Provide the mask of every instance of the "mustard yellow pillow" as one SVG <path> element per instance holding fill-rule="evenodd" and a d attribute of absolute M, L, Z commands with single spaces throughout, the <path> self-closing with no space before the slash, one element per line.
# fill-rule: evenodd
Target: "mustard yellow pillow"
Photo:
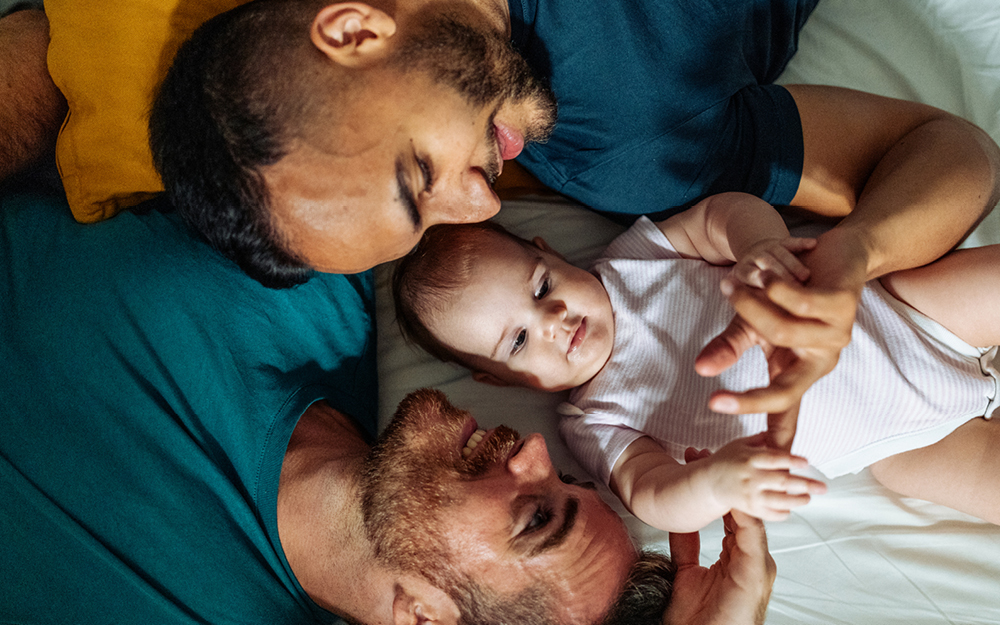
<path fill-rule="evenodd" d="M 51 40 L 48 55 L 49 74 L 68 100 L 69 112 L 60 131 L 56 151 L 57 164 L 73 214 L 78 221 L 94 223 L 142 201 L 163 189 L 148 146 L 148 114 L 154 94 L 180 44 L 203 22 L 248 0 L 45 0 L 45 10 L 49 20 Z"/>

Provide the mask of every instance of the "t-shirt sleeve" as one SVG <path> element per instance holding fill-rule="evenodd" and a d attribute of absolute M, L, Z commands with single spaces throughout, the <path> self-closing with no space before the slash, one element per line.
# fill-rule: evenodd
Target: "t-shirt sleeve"
<path fill-rule="evenodd" d="M 600 415 L 586 414 L 562 417 L 559 426 L 560 435 L 578 462 L 595 478 L 600 480 L 606 485 L 610 484 L 611 471 L 620 456 L 630 444 L 646 434 L 629 427 L 604 422 Z"/>
<path fill-rule="evenodd" d="M 631 215 L 644 214 L 658 220 L 689 207 L 708 196 L 729 191 L 747 192 L 778 206 L 790 203 L 798 188 L 803 163 L 803 145 L 800 119 L 793 99 L 785 88 L 777 85 L 756 85 L 746 87 L 666 132 L 634 146 L 568 179 L 558 190 L 606 213 Z"/>
<path fill-rule="evenodd" d="M 795 195 L 801 174 L 803 150 L 800 120 L 794 100 L 786 89 L 773 83 L 797 48 L 798 32 L 817 0 L 732 0 L 722 3 L 711 0 L 638 0 L 619 4 L 589 0 L 522 0 L 511 2 L 514 45 L 555 94 L 559 107 L 558 122 L 547 142 L 528 144 L 518 160 L 545 185 L 618 220 L 629 223 L 639 214 L 661 217 L 688 207 L 711 194 L 737 190 L 758 196 L 773 204 L 788 204 Z M 594 24 L 600 24 L 601 37 L 594 37 Z"/>

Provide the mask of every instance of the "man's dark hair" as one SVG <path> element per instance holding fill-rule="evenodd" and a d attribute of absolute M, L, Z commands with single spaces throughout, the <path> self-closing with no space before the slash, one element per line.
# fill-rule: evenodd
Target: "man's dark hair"
<path fill-rule="evenodd" d="M 462 576 L 446 581 L 449 594 L 459 607 L 462 625 L 504 625 L 512 622 L 521 625 L 566 625 L 552 616 L 551 591 L 543 586 L 530 588 L 512 597 L 502 597 Z M 676 568 L 668 556 L 644 549 L 631 569 L 620 594 L 603 618 L 596 625 L 660 625 L 671 599 Z"/>
<path fill-rule="evenodd" d="M 180 49 L 154 101 L 150 118 L 150 139 L 154 163 L 164 183 L 170 201 L 192 227 L 250 276 L 270 288 L 283 288 L 306 282 L 312 270 L 287 247 L 270 216 L 268 191 L 260 169 L 281 159 L 300 128 L 320 106 L 325 85 L 311 72 L 288 72 L 311 49 L 308 30 L 319 4 L 314 0 L 258 0 L 219 15 L 202 25 Z"/>
<path fill-rule="evenodd" d="M 653 551 L 645 550 L 640 553 L 638 561 L 632 567 L 621 594 L 599 625 L 660 625 L 663 621 L 663 615 L 671 600 L 676 567 L 669 557 Z"/>
<path fill-rule="evenodd" d="M 638 560 L 633 564 L 621 593 L 604 617 L 597 625 L 662 625 L 663 616 L 671 600 L 676 568 L 669 557 L 653 551 L 645 550 L 640 552 Z M 531 589 L 513 598 L 501 598 L 467 583 L 458 594 L 454 588 L 450 594 L 459 605 L 463 625 L 502 625 L 508 623 L 517 623 L 521 625 L 567 625 L 552 619 L 550 602 L 542 588 Z"/>
<path fill-rule="evenodd" d="M 667 556 L 648 550 L 640 551 L 638 560 L 633 564 L 621 593 L 602 620 L 597 625 L 662 625 L 664 613 L 671 599 L 676 567 Z M 517 623 L 521 625 L 567 625 L 553 620 L 549 603 L 543 588 L 530 589 L 514 598 L 500 599 L 476 587 L 470 594 L 450 592 L 451 596 L 459 604 L 463 625 L 502 625 L 508 623 Z M 471 589 L 467 584 L 463 590 Z"/>

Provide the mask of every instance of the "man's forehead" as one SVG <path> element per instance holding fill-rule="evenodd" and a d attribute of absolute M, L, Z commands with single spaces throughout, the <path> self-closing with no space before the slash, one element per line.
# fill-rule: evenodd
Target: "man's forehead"
<path fill-rule="evenodd" d="M 296 154 L 302 160 L 313 160 L 343 167 L 381 157 L 389 148 L 395 128 L 383 124 L 369 112 L 363 115 L 353 115 L 342 123 L 332 122 L 290 142 L 286 156 Z"/>
<path fill-rule="evenodd" d="M 314 228 L 322 229 L 322 220 L 347 218 L 357 222 L 367 218 L 380 218 L 385 210 L 400 210 L 400 218 L 406 218 L 399 200 L 395 167 L 395 152 L 389 149 L 389 140 L 377 132 L 373 136 L 360 141 L 343 141 L 328 148 L 317 141 L 296 141 L 281 160 L 264 168 L 263 172 L 271 197 L 271 203 L 277 215 L 303 222 L 312 222 Z"/>

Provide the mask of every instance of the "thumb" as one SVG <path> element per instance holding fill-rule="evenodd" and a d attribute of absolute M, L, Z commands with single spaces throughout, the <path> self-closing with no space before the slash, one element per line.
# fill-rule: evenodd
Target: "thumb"
<path fill-rule="evenodd" d="M 675 533 L 671 532 L 669 536 L 670 557 L 678 569 L 699 565 L 700 545 L 700 537 L 698 532 L 686 533 Z"/>
<path fill-rule="evenodd" d="M 695 362 L 695 369 L 698 374 L 705 377 L 712 377 L 718 375 L 735 364 L 746 350 L 756 345 L 755 338 L 745 321 L 739 316 L 735 316 L 728 326 L 705 346 L 697 356 Z"/>
<path fill-rule="evenodd" d="M 797 427 L 797 419 L 801 400 L 798 400 L 793 406 L 786 410 L 781 412 L 768 414 L 767 420 L 768 424 L 767 433 L 770 446 L 787 451 L 790 451 Z"/>

